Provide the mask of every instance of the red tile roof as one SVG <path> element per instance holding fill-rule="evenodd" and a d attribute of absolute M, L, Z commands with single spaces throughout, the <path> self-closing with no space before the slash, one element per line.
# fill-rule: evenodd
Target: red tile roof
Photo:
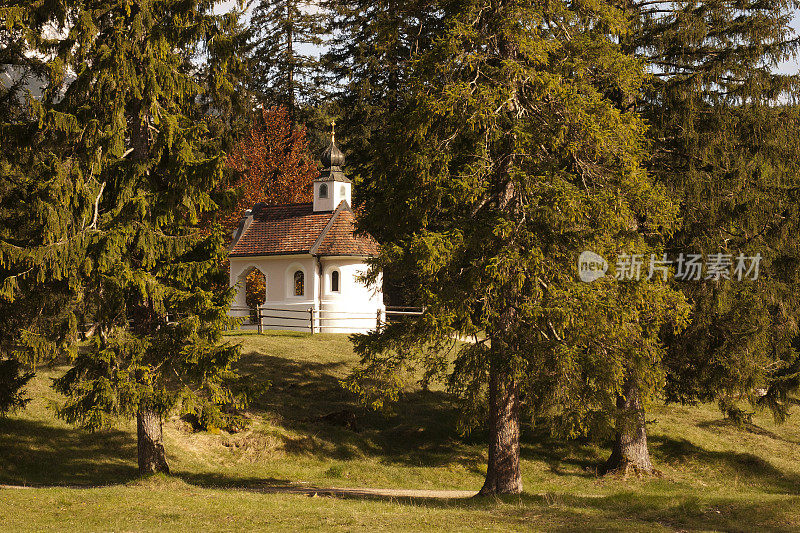
<path fill-rule="evenodd" d="M 360 236 L 354 235 L 355 225 L 355 217 L 352 211 L 348 209 L 337 210 L 338 214 L 333 218 L 332 223 L 322 238 L 315 250 L 316 255 L 331 256 L 353 255 L 358 256 L 376 256 L 378 252 L 378 244 L 370 235 Z"/>
<path fill-rule="evenodd" d="M 314 212 L 312 203 L 266 206 L 258 204 L 252 210 L 252 219 L 246 219 L 241 227 L 241 233 L 232 245 L 230 256 L 252 256 L 294 254 L 336 255 L 375 256 L 379 250 L 375 240 L 368 236 L 355 236 L 353 233 L 355 218 L 347 202 L 342 202 L 335 212 Z"/>

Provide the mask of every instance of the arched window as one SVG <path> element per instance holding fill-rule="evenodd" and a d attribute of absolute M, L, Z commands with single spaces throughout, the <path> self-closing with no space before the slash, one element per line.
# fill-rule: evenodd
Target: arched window
<path fill-rule="evenodd" d="M 339 292 L 340 288 L 340 276 L 339 271 L 333 271 L 331 274 L 331 291 L 334 292 Z"/>
<path fill-rule="evenodd" d="M 257 323 L 257 308 L 263 306 L 266 300 L 267 290 L 266 277 L 258 268 L 253 268 L 247 273 L 242 276 L 244 282 L 245 294 L 245 302 L 250 312 L 251 323 Z"/>
<path fill-rule="evenodd" d="M 294 296 L 304 296 L 304 273 L 299 270 L 294 273 Z"/>
<path fill-rule="evenodd" d="M 342 185 L 340 189 L 340 194 L 343 200 L 346 196 L 346 186 Z"/>
<path fill-rule="evenodd" d="M 323 183 L 321 183 L 319 189 L 319 198 L 327 198 L 328 196 L 328 188 L 327 184 Z"/>

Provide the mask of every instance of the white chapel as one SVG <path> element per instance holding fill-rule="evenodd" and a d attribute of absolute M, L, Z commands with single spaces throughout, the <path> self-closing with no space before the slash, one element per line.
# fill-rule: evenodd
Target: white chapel
<path fill-rule="evenodd" d="M 261 314 L 262 328 L 269 329 L 338 333 L 365 332 L 374 329 L 386 312 L 380 287 L 368 287 L 358 278 L 367 268 L 364 259 L 378 255 L 378 244 L 371 236 L 354 234 L 355 217 L 351 207 L 351 182 L 342 171 L 346 159 L 335 143 L 335 137 L 332 133 L 331 143 L 322 155 L 323 173 L 313 184 L 313 202 L 270 206 L 257 204 L 247 211 L 235 232 L 229 255 L 230 265 L 230 283 L 237 291 L 231 314 L 244 317 L 250 314 L 246 301 L 245 279 L 255 268 L 264 275 L 266 288 Z"/>

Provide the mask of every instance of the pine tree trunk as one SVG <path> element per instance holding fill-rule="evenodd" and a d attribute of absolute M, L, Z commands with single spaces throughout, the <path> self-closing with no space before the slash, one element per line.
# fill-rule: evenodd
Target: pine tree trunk
<path fill-rule="evenodd" d="M 289 113 L 293 124 L 296 118 L 295 99 L 295 89 L 294 78 L 295 60 L 293 48 L 294 33 L 293 32 L 293 12 L 294 6 L 291 1 L 287 1 L 286 6 L 287 26 L 286 24 L 287 52 L 287 94 Z"/>
<path fill-rule="evenodd" d="M 164 473 L 169 474 L 169 468 L 167 462 L 163 443 L 162 422 L 161 416 L 158 412 L 146 407 L 140 406 L 137 413 L 137 441 L 139 474 L 144 475 L 155 473 Z"/>
<path fill-rule="evenodd" d="M 522 492 L 522 481 L 520 469 L 520 436 L 519 413 L 519 398 L 516 380 L 508 374 L 499 372 L 493 366 L 490 370 L 489 397 L 489 427 L 490 435 L 488 464 L 485 482 L 479 493 L 480 495 L 499 494 L 517 494 Z"/>
<path fill-rule="evenodd" d="M 629 380 L 625 384 L 624 390 L 625 396 L 618 398 L 617 403 L 618 410 L 616 439 L 611 454 L 604 467 L 604 472 L 620 472 L 626 474 L 630 471 L 649 474 L 653 472 L 647 441 L 645 418 L 645 412 L 641 403 L 639 387 L 634 382 Z"/>

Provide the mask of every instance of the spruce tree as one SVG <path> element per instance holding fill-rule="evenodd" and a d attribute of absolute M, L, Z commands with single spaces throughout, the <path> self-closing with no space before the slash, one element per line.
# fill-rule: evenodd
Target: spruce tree
<path fill-rule="evenodd" d="M 30 95 L 39 93 L 40 82 L 46 74 L 46 65 L 34 52 L 32 42 L 37 29 L 36 21 L 29 19 L 27 9 L 15 2 L 0 3 L 0 17 L 4 22 L 0 30 L 0 132 L 4 150 L 0 151 L 0 240 L 20 242 L 25 240 L 31 233 L 30 205 L 26 204 L 21 193 L 27 178 L 18 166 L 21 152 L 27 148 L 29 128 L 24 128 L 28 110 L 27 99 Z M 0 279 L 11 277 L 27 289 L 13 300 L 0 293 L 0 313 L 4 318 L 0 323 L 0 416 L 24 406 L 29 399 L 25 394 L 24 387 L 32 378 L 38 365 L 49 362 L 58 352 L 58 339 L 64 332 L 61 320 L 69 306 L 63 285 L 53 284 L 45 291 L 30 291 L 36 284 L 23 272 L 15 271 L 12 266 L 0 261 Z"/>
<path fill-rule="evenodd" d="M 222 150 L 229 153 L 237 143 L 239 138 L 250 126 L 253 112 L 257 107 L 257 97 L 249 90 L 250 74 L 250 65 L 247 57 L 251 50 L 250 31 L 246 13 L 237 2 L 230 6 L 229 11 L 214 18 L 213 32 L 197 50 L 193 62 L 198 68 L 196 74 L 201 87 L 200 108 L 207 123 L 212 137 L 221 139 Z"/>
<path fill-rule="evenodd" d="M 253 9 L 250 25 L 252 48 L 251 57 L 250 87 L 257 94 L 263 106 L 280 105 L 287 107 L 295 121 L 300 108 L 320 101 L 324 97 L 323 78 L 314 49 L 323 43 L 325 32 L 325 17 L 318 4 L 305 0 L 260 0 Z"/>
<path fill-rule="evenodd" d="M 226 314 L 231 296 L 224 270 L 224 240 L 221 230 L 201 231 L 198 225 L 203 213 L 216 208 L 210 195 L 222 176 L 223 160 L 220 138 L 209 133 L 209 119 L 203 108 L 201 69 L 192 61 L 220 35 L 219 19 L 211 14 L 209 3 L 168 0 L 112 1 L 85 0 L 67 5 L 27 5 L 21 16 L 55 32 L 32 31 L 29 41 L 46 60 L 47 74 L 43 97 L 29 101 L 28 119 L 4 128 L 2 141 L 18 150 L 13 164 L 18 177 L 10 188 L 19 199 L 25 233 L 3 236 L 0 252 L 6 273 L 1 294 L 11 301 L 58 285 L 68 298 L 63 317 L 65 347 L 72 355 L 72 366 L 54 385 L 67 399 L 58 414 L 66 420 L 96 430 L 122 418 L 137 418 L 139 472 L 169 472 L 161 430 L 163 416 L 177 403 L 207 425 L 220 425 L 235 416 L 223 407 L 235 407 L 240 400 L 230 387 L 235 376 L 230 366 L 238 358 L 239 348 L 221 340 L 221 330 L 231 324 Z M 87 325 L 88 345 L 75 350 L 80 325 Z M 227 62 L 211 63 L 218 66 L 217 79 L 225 79 Z"/>
<path fill-rule="evenodd" d="M 704 280 L 679 284 L 693 305 L 693 323 L 681 336 L 669 336 L 667 395 L 669 400 L 687 402 L 717 400 L 726 412 L 737 417 L 739 399 L 757 400 L 756 390 L 768 388 L 777 374 L 784 374 L 797 358 L 793 343 L 797 335 L 800 250 L 796 236 L 800 230 L 797 203 L 799 153 L 797 111 L 784 104 L 797 99 L 798 76 L 776 73 L 779 62 L 796 57 L 800 43 L 790 24 L 798 2 L 777 0 L 748 3 L 727 1 L 715 2 L 632 1 L 623 5 L 633 22 L 632 31 L 620 39 L 625 47 L 651 65 L 653 79 L 636 106 L 651 125 L 650 134 L 653 156 L 648 165 L 652 173 L 669 187 L 672 195 L 681 202 L 682 226 L 668 245 L 674 252 L 762 256 L 758 281 Z M 772 395 L 759 401 L 771 406 L 780 417 L 787 405 Z"/>
<path fill-rule="evenodd" d="M 441 376 L 461 399 L 467 423 L 489 424 L 488 468 L 482 494 L 518 493 L 523 489 L 520 471 L 520 411 L 537 414 L 558 411 L 561 431 L 570 435 L 588 432 L 602 416 L 607 429 L 622 391 L 639 401 L 622 410 L 630 417 L 640 415 L 642 405 L 661 381 L 659 330 L 669 322 L 679 325 L 686 319 L 683 298 L 660 280 L 619 281 L 610 276 L 588 284 L 577 279 L 578 256 L 586 249 L 610 258 L 622 253 L 659 255 L 665 232 L 675 225 L 676 207 L 641 167 L 645 127 L 634 112 L 618 108 L 610 94 L 636 99 L 645 75 L 639 63 L 610 39 L 608 28 L 622 32 L 627 24 L 622 12 L 603 2 L 575 9 L 571 4 L 502 0 L 490 2 L 441 3 L 443 35 L 410 63 L 410 102 L 394 112 L 382 138 L 374 142 L 372 173 L 366 180 L 365 211 L 360 225 L 382 241 L 382 255 L 372 264 L 371 277 L 388 268 L 419 278 L 424 314 L 418 319 L 386 325 L 377 332 L 355 337 L 363 365 L 348 384 L 376 407 L 400 394 L 398 374 L 411 365 L 423 365 L 429 380 Z M 471 338 L 474 342 L 459 345 L 457 338 Z M 637 466 L 651 468 L 647 456 Z"/>
<path fill-rule="evenodd" d="M 336 105 L 338 130 L 342 134 L 336 137 L 347 152 L 349 173 L 357 180 L 370 175 L 373 162 L 375 135 L 388 125 L 389 117 L 407 105 L 411 92 L 411 63 L 416 54 L 428 49 L 441 28 L 441 15 L 437 11 L 437 3 L 429 0 L 419 0 L 411 2 L 354 0 L 330 0 L 324 4 L 331 14 L 328 31 L 331 35 L 328 48 L 321 61 L 329 76 L 333 99 Z"/>

